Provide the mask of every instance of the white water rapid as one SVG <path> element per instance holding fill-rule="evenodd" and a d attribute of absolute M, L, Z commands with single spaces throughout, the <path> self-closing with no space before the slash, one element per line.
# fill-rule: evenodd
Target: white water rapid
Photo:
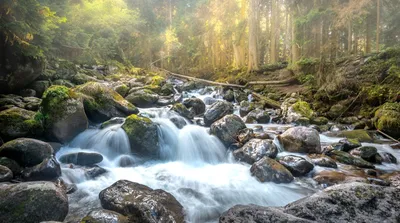
<path fill-rule="evenodd" d="M 124 179 L 140 183 L 155 189 L 162 189 L 171 193 L 184 206 L 186 213 L 186 221 L 191 222 L 216 222 L 222 212 L 237 204 L 255 204 L 267 206 L 280 206 L 299 199 L 313 192 L 306 184 L 299 181 L 289 184 L 261 183 L 251 176 L 248 165 L 234 161 L 231 154 L 216 137 L 209 135 L 206 128 L 195 125 L 187 125 L 180 130 L 168 119 L 177 115 L 168 111 L 164 108 L 156 109 L 142 109 L 141 113 L 150 117 L 159 125 L 161 160 L 144 161 L 139 157 L 131 156 L 128 139 L 120 124 L 102 129 L 89 129 L 79 135 L 68 146 L 63 148 L 57 153 L 57 157 L 67 153 L 81 151 L 94 151 L 102 154 L 104 159 L 99 165 L 109 172 L 93 180 L 86 178 L 85 171 L 80 168 L 71 168 L 67 165 L 63 165 L 63 178 L 68 183 L 75 183 L 79 190 L 70 196 L 70 214 L 66 220 L 71 222 L 84 216 L 92 209 L 100 207 L 98 196 L 99 192 L 120 179 Z M 136 164 L 132 167 L 119 167 L 121 157 L 129 158 Z"/>

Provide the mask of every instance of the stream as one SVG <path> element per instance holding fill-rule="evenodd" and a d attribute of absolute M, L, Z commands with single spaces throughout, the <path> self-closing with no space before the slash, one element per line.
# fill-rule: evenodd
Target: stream
<path fill-rule="evenodd" d="M 310 178 L 315 171 L 320 171 L 330 168 L 317 167 L 305 177 L 298 177 L 290 184 L 261 183 L 255 177 L 251 176 L 249 164 L 239 162 L 234 159 L 231 152 L 214 136 L 208 134 L 208 129 L 185 120 L 187 125 L 181 129 L 177 128 L 170 118 L 183 118 L 165 107 L 158 108 L 140 109 L 140 114 L 151 118 L 153 122 L 158 123 L 158 133 L 160 144 L 160 160 L 149 160 L 131 153 L 128 137 L 122 128 L 122 124 L 113 125 L 102 129 L 98 126 L 94 126 L 79 135 L 66 146 L 62 147 L 56 155 L 57 159 L 65 154 L 81 151 L 92 151 L 102 154 L 104 159 L 97 165 L 103 168 L 108 172 L 94 179 L 87 178 L 83 169 L 79 168 L 73 168 L 69 165 L 62 164 L 62 178 L 67 183 L 76 184 L 77 191 L 69 195 L 70 210 L 65 222 L 75 222 L 83 217 L 91 210 L 101 207 L 98 196 L 100 191 L 117 181 L 123 179 L 146 185 L 154 189 L 162 189 L 172 194 L 182 205 L 186 209 L 186 222 L 217 222 L 221 213 L 237 204 L 255 204 L 265 206 L 283 206 L 289 203 L 314 193 L 323 188 Z M 266 131 L 275 133 L 282 132 L 292 125 L 270 123 L 268 124 L 246 124 L 250 128 L 262 128 Z M 221 100 L 218 96 L 218 92 L 214 91 L 206 95 L 200 95 L 198 91 L 188 92 L 184 97 L 197 97 L 205 101 L 211 98 Z M 395 151 L 389 145 L 364 143 L 363 146 L 370 145 L 375 146 L 381 152 L 389 152 L 400 160 L 400 151 Z M 400 164 L 384 164 L 375 166 L 383 171 L 400 170 Z M 321 143 L 326 145 L 337 142 L 341 139 L 327 136 L 320 134 Z M 278 156 L 293 154 L 281 150 Z M 121 167 L 121 163 L 134 164 L 127 167 Z M 279 143 L 275 139 L 274 143 L 279 147 Z M 295 154 L 305 157 L 305 154 Z"/>

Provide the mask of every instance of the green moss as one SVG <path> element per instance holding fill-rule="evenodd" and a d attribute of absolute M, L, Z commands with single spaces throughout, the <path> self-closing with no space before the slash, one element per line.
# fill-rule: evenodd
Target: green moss
<path fill-rule="evenodd" d="M 313 111 L 310 107 L 310 106 L 307 102 L 299 100 L 295 104 L 294 103 L 292 107 L 294 111 L 307 118 L 311 118 L 312 117 L 314 112 Z"/>
<path fill-rule="evenodd" d="M 320 125 L 324 125 L 328 124 L 329 120 L 325 117 L 315 117 L 317 118 L 313 118 L 311 121 L 312 124 Z"/>
<path fill-rule="evenodd" d="M 161 91 L 161 87 L 159 85 L 151 84 L 152 85 L 148 85 L 144 86 L 144 89 L 151 90 L 153 92 L 159 93 Z"/>
<path fill-rule="evenodd" d="M 129 91 L 129 87 L 127 85 L 123 84 L 120 85 L 115 88 L 115 91 L 122 96 L 126 96 L 126 95 Z"/>
<path fill-rule="evenodd" d="M 374 120 L 374 124 L 376 128 L 386 133 L 395 137 L 400 137 L 400 103 L 386 103 L 378 109 L 375 114 Z"/>
<path fill-rule="evenodd" d="M 138 141 L 142 140 L 141 138 L 145 136 L 148 126 L 152 125 L 152 121 L 149 118 L 136 115 L 130 115 L 130 116 L 126 118 L 125 122 L 122 127 L 129 137 L 130 139 L 134 138 L 134 141 Z"/>
<path fill-rule="evenodd" d="M 341 137 L 345 137 L 348 139 L 355 139 L 361 142 L 370 142 L 372 141 L 372 137 L 370 136 L 366 130 L 353 130 L 349 131 L 343 131 L 341 132 L 336 136 Z"/>
<path fill-rule="evenodd" d="M 35 113 L 21 108 L 14 107 L 0 112 L 0 126 L 3 126 L 0 129 L 0 133 L 6 137 L 15 137 L 7 134 L 11 132 L 15 135 L 20 137 L 25 136 L 39 136 L 42 132 L 43 127 L 41 122 L 35 119 Z"/>
<path fill-rule="evenodd" d="M 165 78 L 161 76 L 157 75 L 155 77 L 154 75 L 151 79 L 151 84 L 149 85 L 153 85 L 160 86 L 165 83 Z"/>

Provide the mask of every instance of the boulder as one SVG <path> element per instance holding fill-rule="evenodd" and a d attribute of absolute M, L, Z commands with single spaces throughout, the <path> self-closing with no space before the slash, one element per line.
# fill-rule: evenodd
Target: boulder
<path fill-rule="evenodd" d="M 265 157 L 256 162 L 252 165 L 250 170 L 251 174 L 257 178 L 260 182 L 272 182 L 270 181 L 277 183 L 288 183 L 292 182 L 294 178 L 290 171 L 285 168 L 285 167 L 275 160 L 265 156 Z"/>
<path fill-rule="evenodd" d="M 126 120 L 122 127 L 127 134 L 130 142 L 131 148 L 133 153 L 138 153 L 155 157 L 159 156 L 159 145 L 158 136 L 157 125 L 148 118 L 142 117 L 135 115 L 130 115 Z"/>
<path fill-rule="evenodd" d="M 400 205 L 399 197 L 400 195 L 400 189 L 389 187 L 385 187 L 361 183 L 351 183 L 347 184 L 336 185 L 314 194 L 310 196 L 294 202 L 286 206 L 284 212 L 289 214 L 318 222 L 336 223 L 353 222 L 397 222 L 400 218 L 400 212 L 398 212 Z"/>
<path fill-rule="evenodd" d="M 238 143 L 240 143 L 242 145 L 246 144 L 249 140 L 255 137 L 254 130 L 250 128 L 247 128 L 243 129 L 238 132 L 237 139 Z"/>
<path fill-rule="evenodd" d="M 19 176 L 21 174 L 22 170 L 21 166 L 15 161 L 6 157 L 0 157 L 0 165 L 4 166 L 8 168 L 12 171 L 14 177 L 15 176 Z"/>
<path fill-rule="evenodd" d="M 400 138 L 400 103 L 388 103 L 390 102 L 386 103 L 378 109 L 375 113 L 374 120 L 374 124 L 375 128 L 384 132 L 396 138 Z"/>
<path fill-rule="evenodd" d="M 99 196 L 102 207 L 106 209 L 118 212 L 129 217 L 130 221 L 137 222 L 184 222 L 184 211 L 182 205 L 169 193 L 159 189 L 155 190 L 143 185 L 125 180 L 121 180 L 100 192 Z"/>
<path fill-rule="evenodd" d="M 196 83 L 197 82 L 191 81 L 187 81 L 189 82 L 185 82 L 181 87 L 181 90 L 184 91 L 188 91 L 195 90 L 197 88 Z"/>
<path fill-rule="evenodd" d="M 32 83 L 32 84 L 28 87 L 32 89 L 36 92 L 36 96 L 40 98 L 43 94 L 50 86 L 51 85 L 49 81 L 41 80 L 40 81 L 36 81 Z"/>
<path fill-rule="evenodd" d="M 252 139 L 246 143 L 242 148 L 238 149 L 233 152 L 233 155 L 237 160 L 251 164 L 252 164 L 258 161 L 264 157 L 274 158 L 278 155 L 278 150 L 276 146 L 273 142 L 272 140 L 266 139 Z"/>
<path fill-rule="evenodd" d="M 58 80 L 53 81 L 53 85 L 59 85 L 64 86 L 70 88 L 72 88 L 76 86 L 70 82 L 70 81 L 62 79 L 58 79 Z"/>
<path fill-rule="evenodd" d="M 240 106 L 239 113 L 241 117 L 245 117 L 247 115 L 253 110 L 255 109 L 255 108 L 254 104 L 247 101 L 242 101 L 241 103 L 240 101 Z"/>
<path fill-rule="evenodd" d="M 92 166 L 94 167 L 86 168 L 84 169 L 86 178 L 89 179 L 95 179 L 100 176 L 108 172 L 107 171 L 107 170 L 103 168 L 96 165 Z"/>
<path fill-rule="evenodd" d="M 0 112 L 0 136 L 6 140 L 11 140 L 16 138 L 23 137 L 40 136 L 43 129 L 41 123 L 35 119 L 36 113 L 31 111 L 16 107 L 14 107 L 1 111 Z"/>
<path fill-rule="evenodd" d="M 388 163 L 392 163 L 397 164 L 397 158 L 393 155 L 390 153 L 384 152 L 383 154 L 382 152 L 382 156 L 383 160 L 381 161 Z M 0 163 L 1 165 L 1 161 Z"/>
<path fill-rule="evenodd" d="M 341 151 L 336 150 L 332 150 L 326 153 L 326 154 L 337 161 L 342 163 L 359 167 L 364 168 L 374 168 L 374 165 L 362 159 L 351 155 L 351 154 Z"/>
<path fill-rule="evenodd" d="M 38 98 L 34 97 L 24 97 L 23 100 L 24 104 L 25 102 L 24 108 L 28 110 L 34 111 L 38 111 L 39 108 L 42 100 Z"/>
<path fill-rule="evenodd" d="M 347 139 L 343 139 L 338 142 L 343 145 L 340 150 L 347 152 L 349 152 L 351 150 L 362 146 L 360 142 L 356 139 L 349 139 L 345 138 Z"/>
<path fill-rule="evenodd" d="M 198 98 L 188 98 L 183 101 L 183 105 L 185 106 L 194 113 L 195 116 L 199 115 L 204 114 L 206 107 L 205 103 L 200 99 Z"/>
<path fill-rule="evenodd" d="M 55 140 L 64 143 L 71 141 L 76 136 L 88 128 L 88 121 L 82 100 L 77 93 L 67 87 L 61 86 L 53 85 L 44 93 L 41 105 L 41 112 L 43 116 L 45 135 L 50 140 Z"/>
<path fill-rule="evenodd" d="M 168 95 L 174 94 L 175 92 L 173 84 L 169 83 L 167 83 L 163 85 L 160 90 L 161 95 L 167 96 Z"/>
<path fill-rule="evenodd" d="M 101 210 L 94 210 L 88 213 L 86 217 L 84 217 L 81 221 L 81 223 L 128 223 L 130 222 L 128 218 L 125 216 L 113 211 L 108 210 L 104 210 L 100 209 Z"/>
<path fill-rule="evenodd" d="M 344 137 L 350 140 L 356 140 L 360 142 L 372 142 L 373 140 L 366 130 L 362 130 L 358 129 L 356 130 L 342 131 L 334 133 L 334 132 L 327 134 L 328 136 L 339 137 Z"/>
<path fill-rule="evenodd" d="M 59 161 L 63 163 L 69 164 L 70 163 L 77 165 L 86 166 L 92 166 L 95 164 L 102 162 L 103 158 L 103 157 L 101 154 L 93 152 L 79 152 L 75 153 L 71 153 L 63 155 L 60 158 L 59 156 Z"/>
<path fill-rule="evenodd" d="M 100 126 L 101 129 L 107 128 L 111 126 L 118 125 L 120 125 L 124 123 L 125 121 L 125 119 L 120 117 L 114 117 L 107 121 L 102 123 Z"/>
<path fill-rule="evenodd" d="M 324 125 L 328 124 L 329 120 L 325 117 L 315 117 L 317 118 L 312 118 L 310 123 L 312 124 L 319 125 Z"/>
<path fill-rule="evenodd" d="M 303 127 L 292 127 L 279 136 L 278 138 L 281 144 L 285 150 L 290 152 L 307 153 L 321 153 L 321 147 L 319 134 L 317 130 L 311 128 Z"/>
<path fill-rule="evenodd" d="M 143 89 L 145 90 L 139 90 L 129 94 L 125 99 L 134 105 L 139 107 L 142 108 L 146 108 L 154 106 L 159 99 L 159 96 L 152 91 L 147 89 Z"/>
<path fill-rule="evenodd" d="M 344 105 L 340 104 L 336 104 L 334 105 L 329 109 L 328 113 L 327 113 L 330 118 L 335 119 L 339 117 L 346 108 L 345 109 Z"/>
<path fill-rule="evenodd" d="M 258 123 L 265 124 L 270 122 L 270 117 L 268 112 L 262 109 L 257 108 L 257 109 L 251 111 L 247 114 L 246 119 L 246 123 Z"/>
<path fill-rule="evenodd" d="M 313 168 L 315 167 L 309 162 L 305 159 L 301 157 L 292 155 L 288 155 L 288 156 L 279 157 L 279 163 L 283 165 L 285 167 L 296 177 L 304 176 L 314 169 Z"/>
<path fill-rule="evenodd" d="M 337 168 L 337 164 L 336 163 L 333 159 L 328 156 L 321 154 L 311 154 L 307 156 L 311 159 L 311 160 L 313 164 L 318 166 L 332 168 Z"/>
<path fill-rule="evenodd" d="M 229 102 L 234 102 L 235 98 L 234 95 L 234 91 L 230 89 L 226 91 L 223 96 L 223 99 Z"/>
<path fill-rule="evenodd" d="M 247 223 L 251 222 L 258 223 L 309 223 L 314 221 L 312 221 L 296 217 L 292 215 L 284 213 L 282 209 L 277 208 L 273 207 L 264 207 L 252 204 L 248 205 L 237 205 L 222 213 L 219 219 L 219 223 Z"/>
<path fill-rule="evenodd" d="M 186 122 L 184 118 L 182 117 L 173 117 L 171 118 L 170 119 L 170 120 L 177 128 L 182 129 L 185 125 L 186 127 Z"/>
<path fill-rule="evenodd" d="M 212 134 L 216 136 L 227 146 L 237 141 L 237 137 L 239 133 L 239 131 L 246 128 L 245 124 L 240 117 L 237 116 L 232 114 L 233 115 L 227 115 L 212 124 L 210 128 L 210 134 Z"/>
<path fill-rule="evenodd" d="M 171 111 L 173 111 L 180 115 L 181 116 L 190 120 L 194 118 L 194 113 L 187 109 L 184 105 L 180 103 L 177 103 L 172 106 Z"/>
<path fill-rule="evenodd" d="M 211 124 L 220 119 L 226 115 L 234 113 L 233 112 L 233 106 L 231 103 L 224 101 L 217 101 L 208 108 L 204 115 L 204 121 L 206 126 L 211 126 Z"/>
<path fill-rule="evenodd" d="M 54 157 L 53 157 L 45 159 L 42 163 L 41 163 L 35 166 L 26 168 L 22 171 L 22 178 L 27 181 L 49 181 L 54 180 L 60 177 L 61 175 L 61 169 L 60 165 Z"/>
<path fill-rule="evenodd" d="M 101 83 L 93 82 L 89 82 L 85 84 L 76 87 L 75 91 L 79 92 L 84 94 L 83 99 L 85 111 L 89 118 L 91 120 L 95 122 L 103 122 L 108 120 L 114 117 L 125 117 L 129 115 L 139 113 L 138 109 L 133 105 L 122 97 L 122 96 L 112 89 Z"/>
<path fill-rule="evenodd" d="M 52 147 L 47 143 L 35 139 L 23 138 L 13 140 L 6 143 L 0 147 L 0 157 L 6 157 L 10 159 L 15 160 L 20 166 L 25 167 L 31 167 L 41 163 L 46 159 L 51 158 L 53 151 Z"/>
<path fill-rule="evenodd" d="M 369 162 L 376 163 L 381 163 L 382 161 L 382 156 L 381 158 L 376 148 L 372 146 L 363 146 L 352 150 L 350 153 L 351 155 L 358 156 L 365 160 Z"/>
<path fill-rule="evenodd" d="M 68 199 L 64 189 L 57 187 L 54 183 L 50 182 L 39 181 L 37 182 L 30 182 L 15 184 L 0 184 L 0 208 L 0 222 L 27 223 L 35 223 L 45 221 L 63 221 L 68 213 Z"/>
<path fill-rule="evenodd" d="M 8 167 L 1 165 L 0 166 L 0 183 L 2 182 L 6 182 L 11 180 L 13 177 L 13 173 Z"/>
<path fill-rule="evenodd" d="M 308 124 L 313 117 L 314 113 L 310 106 L 307 102 L 300 100 L 296 98 L 288 98 L 281 104 L 282 114 L 283 118 L 286 123 L 291 123 Z"/>
<path fill-rule="evenodd" d="M 313 178 L 317 183 L 322 184 L 327 186 L 331 186 L 336 184 L 345 183 L 359 182 L 364 183 L 368 183 L 368 181 L 365 177 L 349 173 L 346 173 L 333 170 L 323 170 L 323 171 L 316 173 L 313 177 Z"/>
<path fill-rule="evenodd" d="M 123 97 L 124 97 L 128 94 L 129 90 L 129 87 L 126 85 L 124 84 L 120 84 L 116 86 L 113 89 L 114 91 Z"/>

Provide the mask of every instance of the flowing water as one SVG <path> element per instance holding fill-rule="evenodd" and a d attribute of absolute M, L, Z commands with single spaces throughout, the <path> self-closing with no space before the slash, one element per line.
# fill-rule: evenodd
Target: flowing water
<path fill-rule="evenodd" d="M 261 183 L 250 175 L 250 165 L 238 162 L 233 159 L 232 155 L 217 138 L 208 134 L 208 129 L 203 127 L 191 124 L 186 120 L 187 125 L 179 130 L 169 119 L 173 117 L 184 119 L 166 108 L 153 108 L 151 109 L 142 109 L 141 114 L 151 118 L 158 126 L 160 145 L 160 160 L 146 160 L 131 154 L 131 150 L 128 137 L 119 124 L 102 129 L 97 128 L 89 129 L 79 135 L 67 146 L 62 148 L 57 154 L 57 158 L 67 153 L 82 151 L 93 151 L 103 154 L 104 160 L 98 165 L 109 171 L 94 180 L 86 177 L 84 169 L 78 168 L 71 168 L 67 165 L 62 166 L 63 179 L 68 183 L 73 183 L 77 185 L 78 191 L 70 195 L 70 213 L 65 221 L 74 222 L 80 219 L 93 209 L 100 208 L 100 203 L 98 197 L 99 192 L 119 180 L 124 179 L 143 184 L 155 189 L 162 189 L 171 193 L 185 207 L 187 222 L 216 222 L 222 212 L 237 204 L 256 204 L 266 206 L 282 206 L 315 192 L 316 188 L 309 178 L 298 178 L 291 184 Z M 273 132 L 281 132 L 290 127 L 290 125 L 267 124 L 262 126 L 265 130 Z M 131 167 L 120 167 L 120 159 L 128 159 L 136 164 Z M 328 137 L 321 135 L 321 143 L 332 143 L 341 139 Z M 381 165 L 386 169 L 400 168 L 396 165 Z M 390 150 L 386 146 L 380 146 L 379 151 Z M 191 96 L 200 94 L 194 92 Z M 252 128 L 257 126 L 247 125 Z M 280 155 L 287 154 L 283 151 Z M 400 153 L 395 155 L 400 157 Z"/>

